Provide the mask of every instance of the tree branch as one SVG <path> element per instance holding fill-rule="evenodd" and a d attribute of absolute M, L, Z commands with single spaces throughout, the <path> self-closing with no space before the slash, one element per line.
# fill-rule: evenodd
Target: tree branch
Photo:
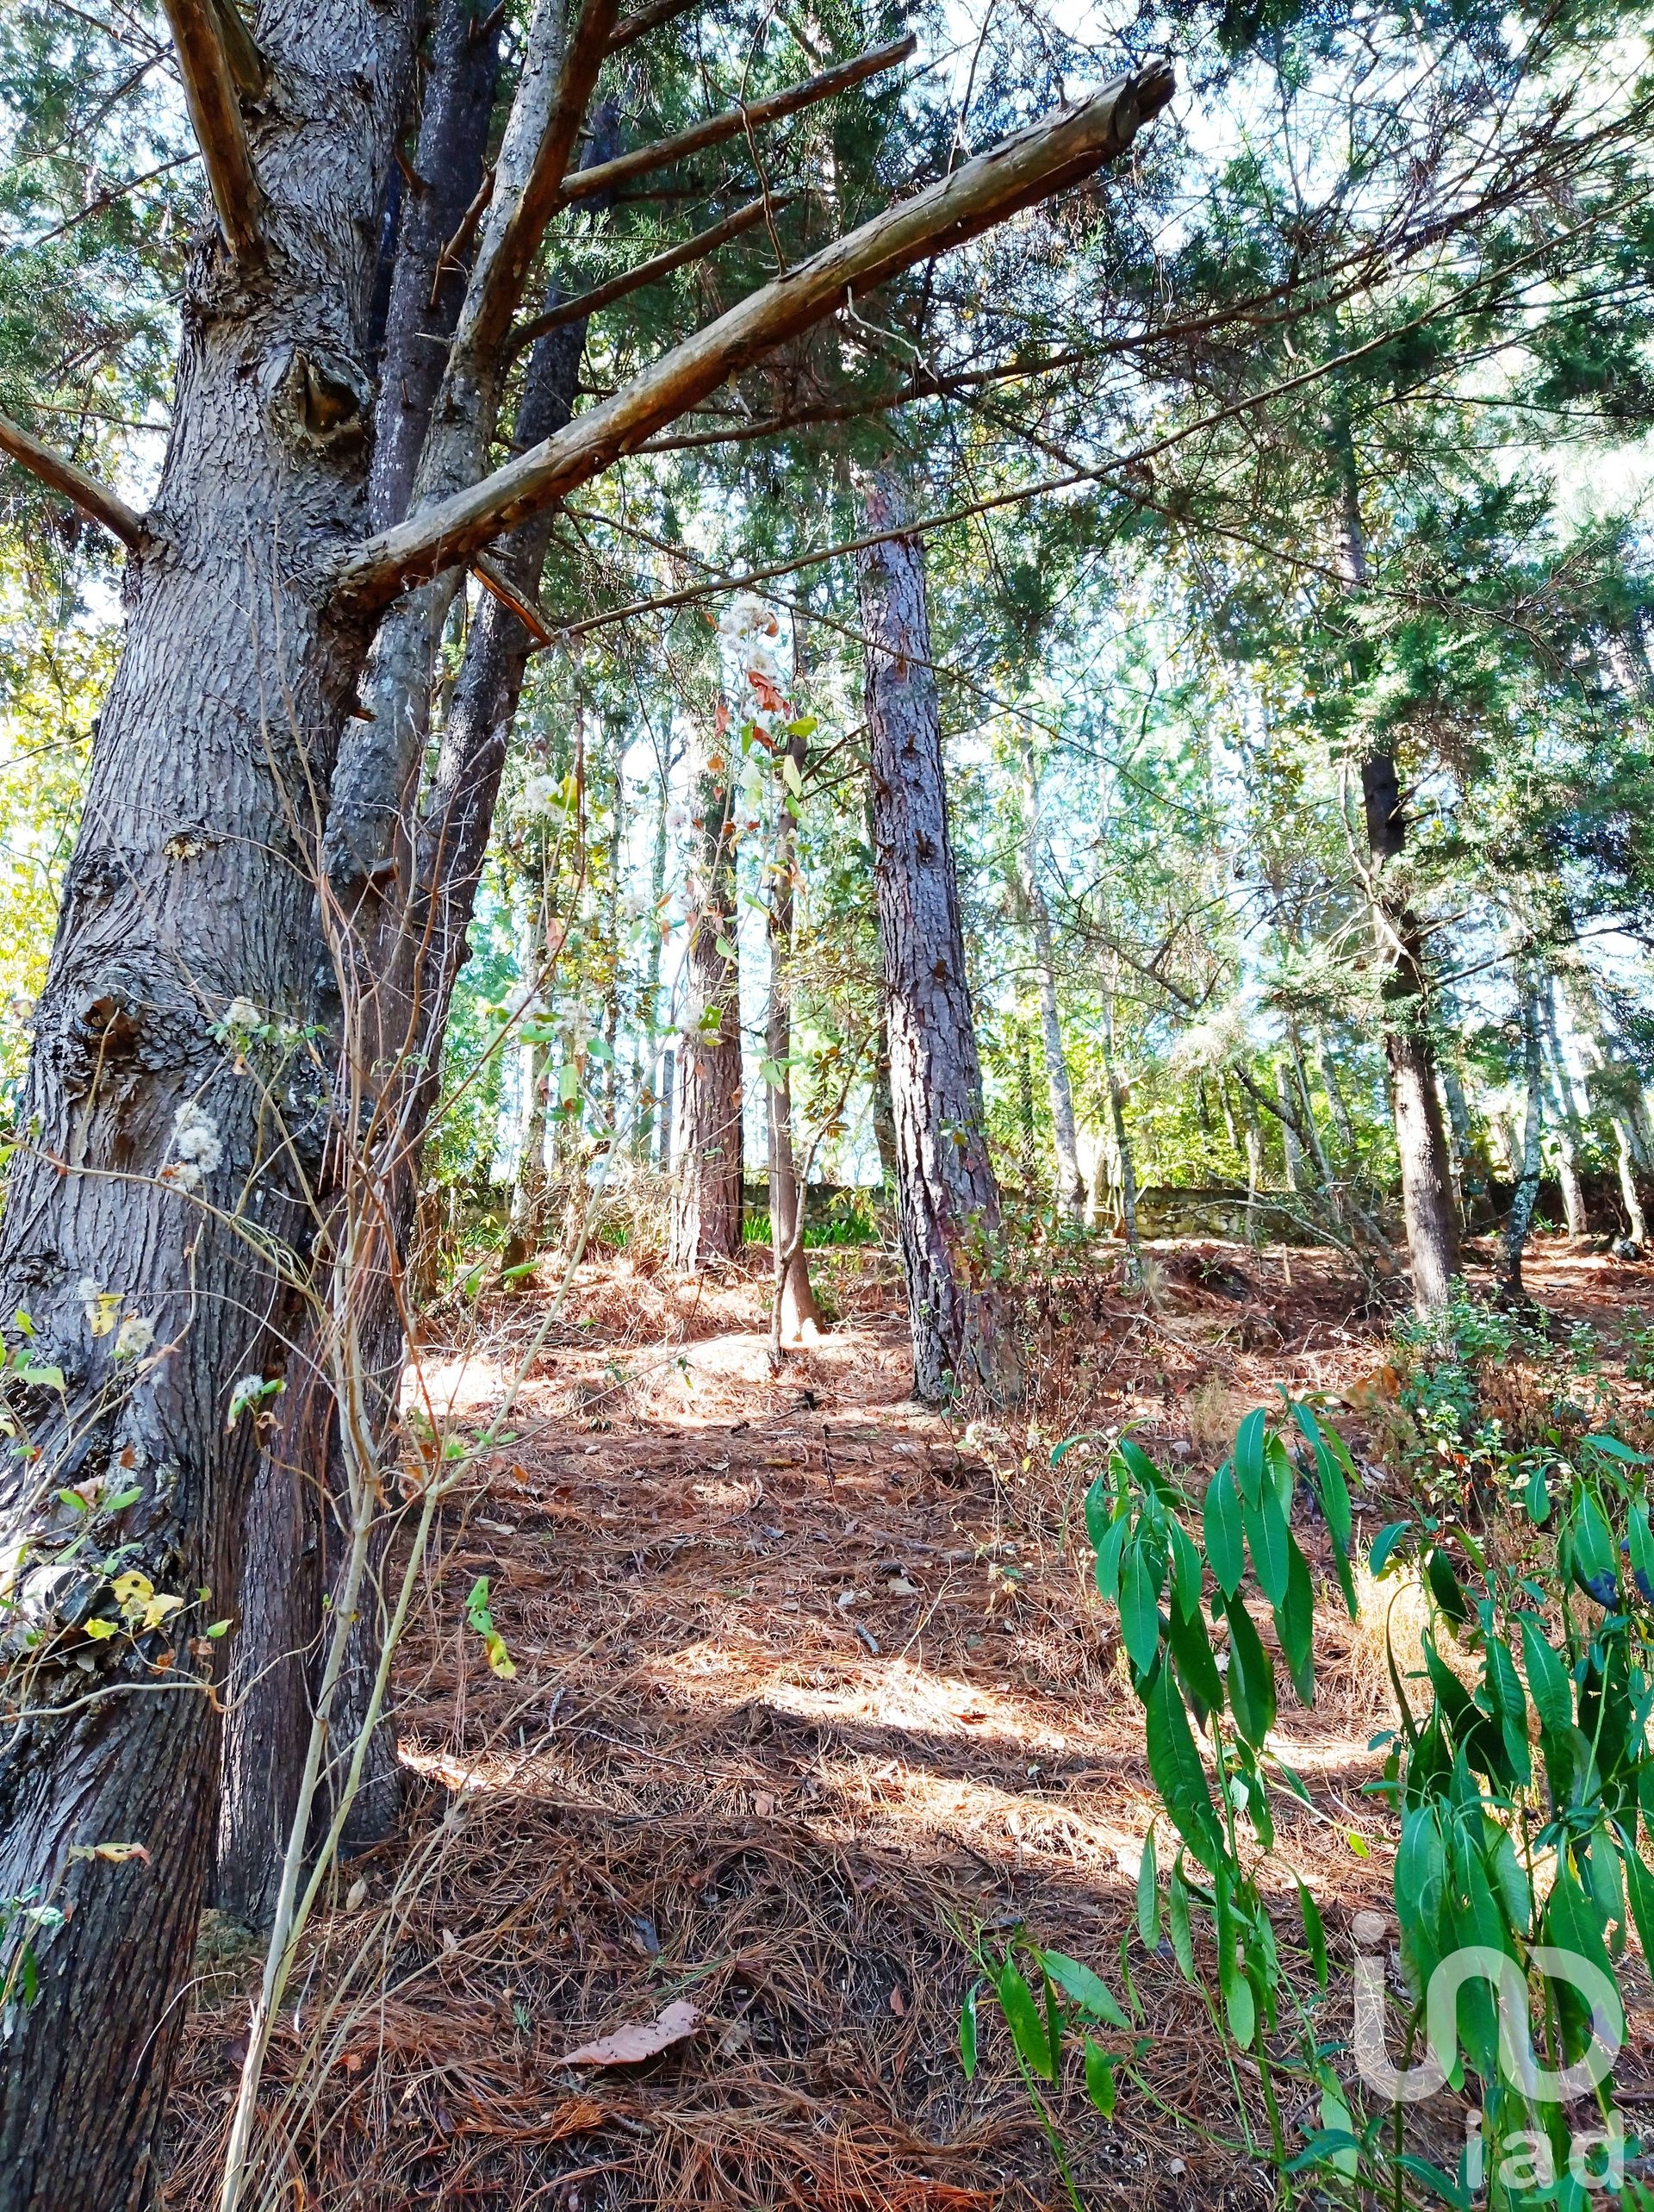
<path fill-rule="evenodd" d="M 486 295 L 476 316 L 478 344 L 492 344 L 496 331 L 502 340 L 520 299 L 525 282 L 549 221 L 567 194 L 573 179 L 568 176 L 577 136 L 606 57 L 619 0 L 584 0 L 563 58 L 550 111 L 528 176 L 490 258 L 486 277 Z"/>
<path fill-rule="evenodd" d="M 563 302 L 514 331 L 507 344 L 507 358 L 553 330 L 588 318 L 616 300 L 658 280 L 690 262 L 704 258 L 764 218 L 767 204 L 778 209 L 784 202 L 767 203 L 761 197 L 687 241 L 661 253 L 577 297 Z"/>
<path fill-rule="evenodd" d="M 234 78 L 214 0 L 162 0 L 173 37 L 190 121 L 202 158 L 222 233 L 233 256 L 239 260 L 255 259 L 262 249 L 257 222 L 260 196 L 252 170 Z"/>
<path fill-rule="evenodd" d="M 49 488 L 68 500 L 130 548 L 136 544 L 143 531 L 140 516 L 93 477 L 40 442 L 9 418 L 0 414 L 0 450 Z"/>
<path fill-rule="evenodd" d="M 1175 82 L 1169 65 L 1158 62 L 1110 84 L 1081 105 L 1016 135 L 883 214 L 753 294 L 555 436 L 468 489 L 358 545 L 341 564 L 337 584 L 341 597 L 364 613 L 382 607 L 406 584 L 467 558 L 498 533 L 583 483 L 702 400 L 734 372 L 926 257 L 964 242 L 1065 187 L 1088 177 L 1129 146 L 1139 127 L 1166 104 Z"/>
<path fill-rule="evenodd" d="M 631 178 L 676 163 L 692 154 L 832 97 L 901 63 L 915 52 L 917 41 L 912 36 L 873 50 L 764 99 L 714 115 L 672 136 L 636 149 L 564 179 L 562 198 L 575 201 L 613 189 Z"/>
<path fill-rule="evenodd" d="M 650 0 L 650 3 L 621 19 L 616 25 L 610 39 L 607 52 L 614 54 L 630 46 L 655 28 L 664 25 L 698 3 L 698 0 Z"/>

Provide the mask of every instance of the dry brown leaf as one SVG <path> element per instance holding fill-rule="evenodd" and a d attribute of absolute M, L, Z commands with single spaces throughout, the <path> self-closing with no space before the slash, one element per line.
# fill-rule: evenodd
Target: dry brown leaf
<path fill-rule="evenodd" d="M 568 2053 L 562 2062 L 565 2065 L 605 2066 L 639 2064 L 699 2032 L 703 2016 L 698 2007 L 682 1999 L 666 2007 L 653 2022 L 631 2024 Z"/>

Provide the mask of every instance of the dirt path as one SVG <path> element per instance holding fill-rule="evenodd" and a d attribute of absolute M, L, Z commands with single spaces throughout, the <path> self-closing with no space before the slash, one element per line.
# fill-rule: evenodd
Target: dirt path
<path fill-rule="evenodd" d="M 1067 1428 L 1135 1421 L 1158 1456 L 1206 1467 L 1241 1409 L 1289 1387 L 1350 1391 L 1374 1366 L 1380 1330 L 1321 1255 L 1264 1259 L 1196 1246 L 1168 1250 L 1158 1318 L 1092 1280 L 1055 1291 L 1035 1323 L 1044 1432 L 962 1431 L 908 1402 L 905 1331 L 890 1270 L 847 1259 L 830 1271 L 840 1326 L 776 1380 L 767 1372 L 757 1286 L 737 1280 L 688 1302 L 612 1266 L 585 1271 L 569 1325 L 540 1360 L 481 1483 L 448 1517 L 433 1597 L 400 1661 L 399 1735 L 411 1779 L 406 1840 L 346 1870 L 305 1990 L 276 2041 L 270 2109 L 291 2135 L 290 2167 L 324 2204 L 757 2208 L 1047 2207 L 1061 2190 L 998 2035 L 967 2089 L 955 2033 L 974 1935 L 1029 1925 L 1114 1982 L 1151 1803 L 1131 1700 L 1090 1576 L 1079 1501 L 1096 1465 L 1074 1451 L 1053 1472 L 1048 1445 Z M 1134 1958 L 1162 2110 L 1129 2090 L 1108 2128 L 1072 2090 L 1060 2107 L 1087 2203 L 1176 2207 L 1266 2202 L 1260 2170 L 1196 2132 L 1234 2107 L 1201 2005 L 1171 1963 Z M 1383 1671 L 1353 1631 L 1313 1711 L 1283 1721 L 1318 1806 L 1282 1816 L 1282 1854 L 1319 1894 L 1330 1927 L 1387 1898 L 1390 1849 L 1384 1819 L 1363 1797 Z M 204 1997 L 190 2033 L 177 2203 L 199 2202 L 237 2054 L 239 1968 Z M 429 1388 L 482 1431 L 542 1310 L 528 1298 L 490 1318 L 485 1356 L 426 1355 Z M 686 2002 L 701 2015 L 694 2034 L 641 2068 L 592 2071 L 560 2063 L 578 2045 Z M 1545 1291 L 1610 1320 L 1643 1276 L 1562 1256 L 1546 1263 Z M 463 1616 L 478 1576 L 517 1673 L 497 1680 Z"/>

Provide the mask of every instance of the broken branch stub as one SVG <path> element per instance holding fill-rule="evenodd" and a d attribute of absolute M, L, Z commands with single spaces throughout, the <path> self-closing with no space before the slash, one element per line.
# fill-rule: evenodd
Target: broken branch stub
<path fill-rule="evenodd" d="M 1085 178 L 1127 150 L 1140 127 L 1166 105 L 1175 84 L 1171 65 L 1157 62 L 1115 81 L 1077 108 L 1031 127 L 970 161 L 775 279 L 675 347 L 613 396 L 505 467 L 395 527 L 363 541 L 341 563 L 336 589 L 345 605 L 364 614 L 381 608 L 408 584 L 468 558 L 495 536 L 584 483 L 703 400 L 729 377 L 916 263 L 976 237 L 1011 215 Z"/>

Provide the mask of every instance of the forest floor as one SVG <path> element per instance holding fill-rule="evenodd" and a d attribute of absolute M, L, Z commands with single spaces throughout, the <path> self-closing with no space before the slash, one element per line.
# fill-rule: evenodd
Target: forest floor
<path fill-rule="evenodd" d="M 687 1287 L 612 1257 L 583 1268 L 494 1450 L 445 1517 L 440 1572 L 398 1661 L 396 1724 L 408 1784 L 402 1832 L 343 1871 L 277 2029 L 264 2108 L 283 2157 L 261 2203 L 336 2206 L 818 2208 L 819 2212 L 1048 2207 L 1066 2200 L 1001 2028 L 984 2009 L 982 2069 L 966 2084 L 956 2036 L 975 1941 L 1029 1932 L 1095 1965 L 1116 1989 L 1152 1795 L 1112 1617 L 1092 1592 L 1080 1500 L 1099 1459 L 1049 1450 L 1061 1436 L 1131 1424 L 1152 1456 L 1205 1476 L 1249 1405 L 1322 1392 L 1362 1470 L 1356 1513 L 1368 1541 L 1397 1505 L 1384 1448 L 1397 1419 L 1387 1314 L 1365 1311 L 1336 1254 L 1198 1243 L 1155 1247 L 1153 1300 L 1128 1292 L 1109 1257 L 1032 1297 L 1033 1427 L 965 1426 L 913 1404 L 899 1274 L 878 1253 L 812 1253 L 836 1325 L 771 1376 L 760 1270 Z M 1261 2206 L 1273 2185 L 1236 2139 L 1236 2092 L 1197 1993 L 1132 1937 L 1131 1972 L 1147 2016 L 1146 2094 L 1127 2083 L 1106 2126 L 1071 2080 L 1054 2102 L 1086 2206 Z M 1315 1892 L 1337 1957 L 1356 1910 L 1387 1908 L 1393 1846 L 1367 1739 L 1391 1717 L 1381 1632 L 1324 1608 L 1316 1707 L 1283 1704 L 1281 1744 L 1316 1801 L 1278 1808 L 1279 1858 Z M 208 2204 L 258 1959 L 220 1932 L 208 1943 L 187 2031 L 170 2204 Z M 1624 1380 L 1616 1347 L 1637 1301 L 1654 1312 L 1654 1271 L 1543 1238 L 1530 1263 L 1530 1290 L 1567 1325 L 1589 1321 L 1605 1346 L 1598 1384 L 1633 1416 L 1649 1393 Z M 432 1327 L 426 1386 L 473 1434 L 488 1431 L 515 1361 L 545 1323 L 549 1292 L 488 1301 L 466 1343 Z M 571 2051 L 678 2003 L 696 2009 L 694 2032 L 640 2065 L 569 2066 Z M 492 1675 L 463 1603 L 481 1575 L 517 1673 Z M 1520 1414 L 1521 1361 L 1499 1377 Z"/>

